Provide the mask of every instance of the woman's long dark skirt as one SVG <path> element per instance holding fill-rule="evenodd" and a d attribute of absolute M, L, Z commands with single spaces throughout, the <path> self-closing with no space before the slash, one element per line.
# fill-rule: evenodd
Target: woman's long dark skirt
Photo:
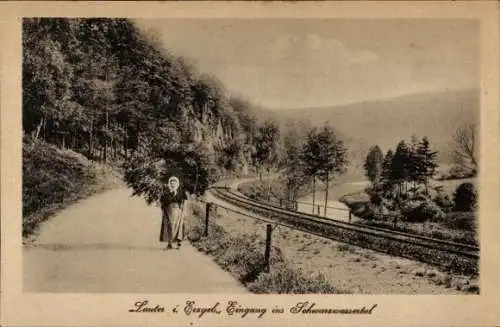
<path fill-rule="evenodd" d="M 163 212 L 161 228 L 160 233 L 160 242 L 166 242 L 169 244 L 173 241 L 179 241 L 183 239 L 184 230 L 183 229 L 184 225 L 183 220 L 183 215 L 178 204 L 172 203 L 167 207 L 167 212 Z"/>

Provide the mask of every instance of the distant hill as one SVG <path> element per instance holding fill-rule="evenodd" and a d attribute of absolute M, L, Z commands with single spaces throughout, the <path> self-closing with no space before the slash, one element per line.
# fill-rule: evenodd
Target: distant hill
<path fill-rule="evenodd" d="M 312 108 L 273 110 L 275 115 L 283 122 L 289 119 L 304 121 L 308 119 L 313 126 L 319 126 L 328 121 L 333 125 L 344 138 L 351 149 L 351 157 L 354 163 L 359 164 L 364 158 L 370 145 L 378 144 L 385 152 L 390 148 L 394 148 L 401 139 L 409 140 L 412 135 L 419 137 L 427 136 L 439 154 L 439 161 L 444 164 L 450 162 L 449 147 L 454 131 L 460 124 L 479 120 L 480 101 L 480 95 L 478 90 L 467 90 L 465 91 L 452 91 L 409 95 L 381 101 L 364 102 L 339 106 Z"/>

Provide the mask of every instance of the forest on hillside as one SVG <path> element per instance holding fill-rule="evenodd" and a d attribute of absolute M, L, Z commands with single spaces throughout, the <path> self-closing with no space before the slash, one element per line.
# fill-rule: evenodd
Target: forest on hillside
<path fill-rule="evenodd" d="M 125 179 L 139 193 L 148 193 L 147 177 L 155 176 L 161 163 L 184 174 L 187 188 L 196 193 L 202 192 L 209 184 L 229 174 L 254 172 L 275 166 L 279 157 L 279 129 L 274 121 L 258 118 L 256 107 L 246 100 L 229 94 L 222 83 L 213 76 L 199 73 L 182 58 L 172 54 L 153 36 L 146 34 L 128 19 L 100 19 L 28 18 L 23 20 L 23 128 L 24 142 L 46 142 L 84 155 L 92 160 L 125 168 Z"/>

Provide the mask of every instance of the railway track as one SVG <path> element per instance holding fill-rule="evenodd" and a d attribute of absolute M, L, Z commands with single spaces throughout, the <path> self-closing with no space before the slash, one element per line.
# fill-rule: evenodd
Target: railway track
<path fill-rule="evenodd" d="M 380 227 L 366 226 L 340 221 L 305 213 L 292 211 L 273 205 L 256 201 L 226 188 L 213 188 L 212 192 L 220 199 L 239 207 L 268 217 L 282 225 L 311 233 L 323 237 L 398 256 L 421 261 L 459 272 L 473 274 L 477 273 L 477 262 L 479 258 L 479 249 L 475 246 L 402 232 Z"/>

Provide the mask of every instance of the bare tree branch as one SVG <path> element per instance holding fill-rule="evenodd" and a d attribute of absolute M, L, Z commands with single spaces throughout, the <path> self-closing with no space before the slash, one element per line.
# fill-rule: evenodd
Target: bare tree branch
<path fill-rule="evenodd" d="M 468 124 L 468 125 L 457 128 L 453 137 L 452 150 L 453 159 L 456 164 L 469 169 L 477 170 L 478 164 L 476 153 L 477 148 L 476 141 L 476 134 L 477 132 L 475 124 Z"/>

